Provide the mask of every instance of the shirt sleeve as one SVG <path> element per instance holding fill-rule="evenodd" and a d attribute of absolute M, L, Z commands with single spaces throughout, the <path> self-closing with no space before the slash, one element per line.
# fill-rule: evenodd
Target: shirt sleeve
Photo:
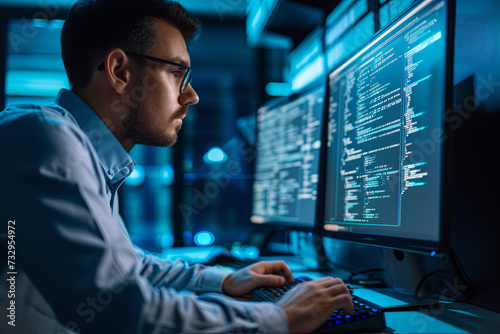
<path fill-rule="evenodd" d="M 199 266 L 189 267 L 181 261 L 169 263 L 156 260 L 147 256 L 140 257 L 131 241 L 112 216 L 109 206 L 103 176 L 96 156 L 89 143 L 77 128 L 59 119 L 36 115 L 0 127 L 0 155 L 2 159 L 0 174 L 0 193 L 2 232 L 5 236 L 7 220 L 16 220 L 16 267 L 28 276 L 33 285 L 47 301 L 57 318 L 65 327 L 81 333 L 277 333 L 289 331 L 286 318 L 281 308 L 273 304 L 242 302 L 220 295 L 211 294 L 198 296 L 190 292 L 178 292 L 182 289 L 218 291 L 223 276 L 213 270 Z"/>
<path fill-rule="evenodd" d="M 142 262 L 142 268 L 144 276 L 148 277 L 152 285 L 156 287 L 162 286 L 172 288 L 176 290 L 188 290 L 194 292 L 222 292 L 221 288 L 223 279 L 227 276 L 228 272 L 216 267 L 209 267 L 201 264 L 189 265 L 184 259 L 178 259 L 173 261 L 162 259 L 139 248 L 135 247 L 137 253 Z"/>

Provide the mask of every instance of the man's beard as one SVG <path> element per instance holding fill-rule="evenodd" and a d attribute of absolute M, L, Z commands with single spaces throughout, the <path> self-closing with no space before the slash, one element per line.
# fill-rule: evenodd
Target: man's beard
<path fill-rule="evenodd" d="M 134 110 L 129 113 L 128 117 L 124 119 L 123 124 L 126 131 L 126 138 L 131 139 L 136 144 L 140 144 L 159 147 L 165 147 L 174 145 L 176 143 L 182 124 L 181 124 L 175 128 L 175 134 L 167 134 L 163 129 L 159 129 L 159 131 L 153 131 L 144 125 L 146 124 L 154 122 L 154 120 L 149 119 L 140 119 L 137 110 Z M 179 119 L 187 114 L 188 106 L 183 106 L 174 113 L 169 119 L 169 126 L 175 119 Z"/>

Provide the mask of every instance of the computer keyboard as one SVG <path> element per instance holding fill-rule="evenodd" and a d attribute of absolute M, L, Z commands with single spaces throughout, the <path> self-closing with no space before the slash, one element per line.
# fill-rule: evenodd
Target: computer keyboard
<path fill-rule="evenodd" d="M 352 295 L 354 306 L 354 311 L 352 315 L 347 314 L 340 310 L 336 310 L 325 323 L 314 332 L 319 333 L 336 333 L 369 332 L 373 333 L 383 331 L 386 327 L 385 316 L 383 310 L 380 306 L 374 304 L 357 296 Z M 261 288 L 254 290 L 251 296 L 252 301 L 261 302 L 277 302 L 281 297 L 284 294 L 298 284 L 310 280 L 308 277 L 297 277 L 294 283 L 288 283 L 280 288 Z"/>

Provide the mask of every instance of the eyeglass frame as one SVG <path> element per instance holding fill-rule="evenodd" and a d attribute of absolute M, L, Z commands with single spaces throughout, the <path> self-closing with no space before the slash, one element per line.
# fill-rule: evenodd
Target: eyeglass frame
<path fill-rule="evenodd" d="M 180 94 L 183 94 L 187 86 L 191 81 L 191 67 L 178 63 L 151 56 L 132 52 L 126 52 L 127 55 L 144 57 L 145 58 L 152 61 L 171 65 L 181 68 L 185 71 L 181 83 L 179 90 Z M 105 67 L 104 62 L 102 62 L 97 68 L 98 71 L 103 71 Z"/>

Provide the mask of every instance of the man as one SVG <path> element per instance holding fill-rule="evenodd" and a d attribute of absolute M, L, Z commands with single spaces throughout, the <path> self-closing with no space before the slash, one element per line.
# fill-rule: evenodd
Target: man
<path fill-rule="evenodd" d="M 327 277 L 298 285 L 277 304 L 238 301 L 232 297 L 243 298 L 259 286 L 280 286 L 293 279 L 291 271 L 282 261 L 261 262 L 230 274 L 216 268 L 199 265 L 190 267 L 182 261 L 169 262 L 147 254 L 133 246 L 118 213 L 117 189 L 133 169 L 134 163 L 127 152 L 136 144 L 166 146 L 174 144 L 189 106 L 198 102 L 198 97 L 190 84 L 190 61 L 185 41 L 194 37 L 200 25 L 179 4 L 160 0 L 82 0 L 75 4 L 63 28 L 61 39 L 63 59 L 72 89 L 61 91 L 54 104 L 46 106 L 13 106 L 0 113 L 0 155 L 2 159 L 0 174 L 0 213 L 3 253 L 0 289 L 0 305 L 6 314 L 0 320 L 0 332 L 5 333 L 138 333 L 310 332 L 323 323 L 335 308 L 352 312 L 352 303 L 347 287 L 338 279 Z"/>

